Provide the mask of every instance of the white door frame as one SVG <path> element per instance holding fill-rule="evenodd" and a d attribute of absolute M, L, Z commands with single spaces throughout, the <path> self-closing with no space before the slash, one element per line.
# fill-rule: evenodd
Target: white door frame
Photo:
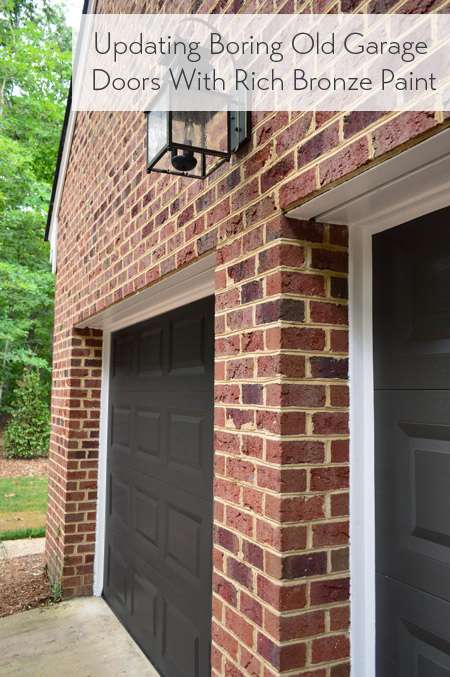
<path fill-rule="evenodd" d="M 94 561 L 94 573 L 93 594 L 100 597 L 103 593 L 105 536 L 107 480 L 107 461 L 111 340 L 111 333 L 213 294 L 215 290 L 215 254 L 210 254 L 127 299 L 78 324 L 77 328 L 91 327 L 103 330 L 102 376 L 101 382 L 100 427 L 98 471 L 98 492 L 96 518 L 96 535 Z"/>
<path fill-rule="evenodd" d="M 374 234 L 450 205 L 450 130 L 447 129 L 288 212 L 287 216 L 299 219 L 314 219 L 320 222 L 348 225 L 350 230 L 349 318 L 350 328 L 350 546 L 351 599 L 351 677 L 375 677 L 375 490 L 373 346 L 372 269 L 372 238 Z"/>

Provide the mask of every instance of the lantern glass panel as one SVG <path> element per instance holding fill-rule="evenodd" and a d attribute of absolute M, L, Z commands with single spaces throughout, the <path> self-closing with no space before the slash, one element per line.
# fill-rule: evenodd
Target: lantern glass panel
<path fill-rule="evenodd" d="M 169 137 L 167 105 L 167 94 L 163 93 L 156 101 L 152 109 L 147 116 L 147 167 L 152 166 L 159 156 L 167 146 Z"/>
<path fill-rule="evenodd" d="M 228 118 L 226 109 L 217 111 L 211 111 L 173 112 L 172 117 L 172 143 L 175 145 L 187 145 L 199 149 L 208 154 L 219 156 L 228 154 Z"/>

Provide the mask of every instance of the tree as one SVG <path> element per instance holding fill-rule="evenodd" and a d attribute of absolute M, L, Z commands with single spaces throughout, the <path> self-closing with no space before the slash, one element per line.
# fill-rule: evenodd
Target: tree
<path fill-rule="evenodd" d="M 38 369 L 29 372 L 25 372 L 23 377 L 19 382 L 14 397 L 14 413 L 5 430 L 4 445 L 7 455 L 27 458 L 48 454 L 50 428 L 48 412 L 48 407 L 44 400 L 44 390 Z"/>
<path fill-rule="evenodd" d="M 46 0 L 0 0 L 0 413 L 7 412 L 16 383 L 24 371 L 37 367 L 41 369 L 46 387 L 45 399 L 49 399 L 54 284 L 48 261 L 48 244 L 44 242 L 45 223 L 71 71 L 71 37 L 61 7 L 52 5 Z"/>

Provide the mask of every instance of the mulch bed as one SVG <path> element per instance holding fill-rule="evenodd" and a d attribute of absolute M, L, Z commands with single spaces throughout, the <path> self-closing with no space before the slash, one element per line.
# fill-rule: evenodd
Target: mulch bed
<path fill-rule="evenodd" d="M 50 585 L 44 570 L 44 555 L 31 555 L 4 560 L 0 560 L 0 618 L 34 608 L 47 606 L 51 596 Z"/>
<path fill-rule="evenodd" d="M 0 479 L 8 478 L 42 476 L 48 474 L 48 458 L 18 459 L 8 458 L 0 453 Z"/>
<path fill-rule="evenodd" d="M 51 596 L 50 585 L 47 576 L 44 571 L 45 564 L 43 555 L 39 554 L 0 560 L 0 618 L 30 609 L 39 607 L 46 606 Z M 48 474 L 48 459 L 44 458 L 24 459 L 9 459 L 0 452 L 0 478 L 8 478 L 42 476 Z"/>

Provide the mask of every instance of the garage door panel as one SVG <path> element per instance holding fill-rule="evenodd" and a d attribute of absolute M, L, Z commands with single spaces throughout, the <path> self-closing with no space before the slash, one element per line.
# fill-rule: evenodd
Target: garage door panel
<path fill-rule="evenodd" d="M 109 476 L 108 507 L 109 511 L 108 518 L 112 520 L 117 520 L 123 524 L 124 528 L 129 529 L 129 507 L 130 489 L 129 482 L 121 480 L 118 473 L 110 473 Z"/>
<path fill-rule="evenodd" d="M 116 447 L 118 451 L 129 452 L 131 449 L 132 406 L 128 403 L 118 403 L 111 403 L 110 420 L 110 442 L 112 446 Z"/>
<path fill-rule="evenodd" d="M 164 599 L 163 604 L 162 627 L 162 659 L 167 664 L 168 674 L 183 677 L 200 674 L 200 630 L 197 619 L 192 619 L 192 613 L 185 615 L 178 605 L 172 604 L 170 600 Z"/>
<path fill-rule="evenodd" d="M 170 584 L 193 603 L 197 603 L 199 591 L 209 592 L 211 579 L 212 517 L 212 503 L 164 483 L 149 476 L 143 476 L 139 473 L 133 472 L 131 483 L 133 499 L 133 520 L 129 530 L 129 546 L 142 560 L 159 571 L 163 571 Z"/>
<path fill-rule="evenodd" d="M 450 604 L 391 578 L 377 574 L 377 626 L 378 630 L 377 673 L 380 677 L 450 677 Z"/>
<path fill-rule="evenodd" d="M 373 253 L 377 268 L 374 280 L 374 313 L 377 336 L 374 344 L 375 388 L 380 389 L 424 388 L 431 389 L 448 388 L 448 375 L 450 371 L 450 241 L 448 235 L 450 224 L 450 210 L 446 208 L 384 232 L 373 238 Z"/>
<path fill-rule="evenodd" d="M 165 515 L 166 521 L 165 526 L 164 567 L 171 582 L 184 594 L 195 602 L 198 597 L 199 589 L 206 593 L 210 589 L 211 583 L 210 579 L 211 575 L 210 556 L 212 545 L 212 504 L 185 492 L 178 491 L 171 493 L 167 502 Z"/>
<path fill-rule="evenodd" d="M 169 376 L 195 374 L 205 374 L 208 367 L 205 352 L 206 348 L 205 341 L 205 318 L 203 313 L 198 313 L 194 314 L 183 314 L 179 317 L 170 320 L 169 331 L 169 345 L 170 349 L 169 356 Z"/>
<path fill-rule="evenodd" d="M 140 628 L 140 632 L 147 641 L 153 644 L 154 649 L 157 649 L 158 631 L 158 588 L 146 577 L 142 575 L 132 568 L 131 575 L 132 579 L 131 584 L 131 599 L 130 622 Z"/>
<path fill-rule="evenodd" d="M 160 406 L 151 406 L 151 401 L 149 397 L 148 406 L 136 406 L 135 416 L 136 426 L 136 453 L 144 455 L 145 459 L 153 463 L 159 463 L 161 459 L 161 444 L 162 410 Z"/>
<path fill-rule="evenodd" d="M 130 588 L 131 610 L 126 622 L 128 627 L 136 639 L 147 651 L 150 658 L 162 674 L 173 677 L 210 676 L 209 658 L 210 647 L 208 614 L 211 603 L 211 598 L 201 599 L 197 594 L 197 603 L 193 604 L 170 583 L 164 573 L 150 566 L 140 558 L 131 553 L 131 584 Z"/>
<path fill-rule="evenodd" d="M 376 438 L 377 564 L 377 570 L 450 601 L 450 425 L 446 425 L 449 419 L 448 398 L 446 391 L 384 391 L 375 394 L 376 426 Z"/>
<path fill-rule="evenodd" d="M 159 495 L 157 491 L 152 491 L 147 488 L 140 488 L 135 485 L 133 488 L 133 503 L 134 527 L 133 534 L 145 541 L 145 547 L 151 548 L 157 557 L 160 546 L 161 530 L 160 519 L 160 514 L 161 508 Z"/>
<path fill-rule="evenodd" d="M 111 374 L 106 531 L 105 598 L 163 675 L 173 676 L 210 675 L 210 659 L 213 441 L 213 308 L 213 299 L 208 299 L 169 313 L 113 335 L 112 366 Z"/>
<path fill-rule="evenodd" d="M 127 330 L 114 338 L 112 349 L 112 365 L 111 376 L 112 380 L 116 380 L 128 377 L 133 373 L 134 353 L 134 332 Z"/>
<path fill-rule="evenodd" d="M 138 329 L 136 333 L 137 341 L 137 356 L 136 367 L 138 379 L 146 378 L 151 379 L 157 379 L 161 381 L 164 374 L 164 355 L 165 343 L 164 338 L 167 331 L 165 322 L 159 322 L 147 329 Z"/>
<path fill-rule="evenodd" d="M 108 541 L 106 545 L 105 570 L 105 591 L 107 591 L 108 599 L 114 601 L 115 606 L 122 613 L 127 615 L 128 611 L 127 607 L 129 599 L 129 587 L 128 564 L 126 554 L 126 548 L 122 546 L 118 540 L 112 536 Z"/>
<path fill-rule="evenodd" d="M 171 406 L 167 408 L 168 424 L 166 430 L 165 480 L 178 487 L 187 489 L 193 493 L 210 500 L 212 499 L 212 480 L 213 456 L 210 451 L 213 446 L 213 412 L 210 403 L 210 392 L 202 393 L 193 392 L 186 394 L 174 393 L 170 395 Z"/>

